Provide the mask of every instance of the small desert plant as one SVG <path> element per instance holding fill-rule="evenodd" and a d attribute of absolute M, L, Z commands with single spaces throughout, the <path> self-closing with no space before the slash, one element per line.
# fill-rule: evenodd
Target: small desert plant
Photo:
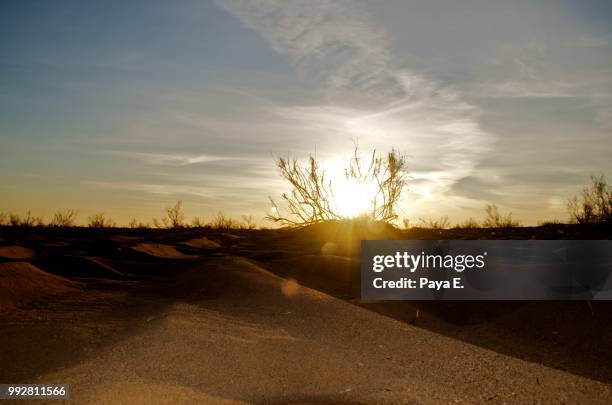
<path fill-rule="evenodd" d="M 244 227 L 245 228 L 250 230 L 255 229 L 256 229 L 257 225 L 256 227 L 255 221 L 252 215 L 243 215 L 241 216 Z"/>
<path fill-rule="evenodd" d="M 204 228 L 208 226 L 208 224 L 201 218 L 197 216 L 196 216 L 192 219 L 191 226 L 195 228 Z"/>
<path fill-rule="evenodd" d="M 156 218 L 152 218 L 152 226 L 155 228 L 167 228 L 167 219 L 165 218 L 164 217 L 161 221 Z"/>
<path fill-rule="evenodd" d="M 564 223 L 556 218 L 551 220 L 546 220 L 540 221 L 538 222 L 538 226 L 548 226 L 561 225 Z"/>
<path fill-rule="evenodd" d="M 403 218 L 402 220 L 402 224 L 404 229 L 409 229 L 411 226 L 410 219 L 408 218 Z"/>
<path fill-rule="evenodd" d="M 520 225 L 519 221 L 513 219 L 511 212 L 506 215 L 500 214 L 498 207 L 494 204 L 488 204 L 485 208 L 485 213 L 486 215 L 483 221 L 482 226 L 486 228 L 505 228 L 516 227 Z"/>
<path fill-rule="evenodd" d="M 451 224 L 449 218 L 445 215 L 437 219 L 429 218 L 426 219 L 422 218 L 419 219 L 422 225 L 422 227 L 435 230 L 440 230 L 449 228 Z"/>
<path fill-rule="evenodd" d="M 581 194 L 568 200 L 568 211 L 572 222 L 581 224 L 590 223 L 599 223 L 610 222 L 612 219 L 612 186 L 609 185 L 603 175 L 597 177 L 591 175 L 591 184 L 584 187 Z"/>
<path fill-rule="evenodd" d="M 6 225 L 8 216 L 6 213 L 0 212 L 0 226 Z"/>
<path fill-rule="evenodd" d="M 180 199 L 175 205 L 171 206 L 167 206 L 165 209 L 166 214 L 166 218 L 161 219 L 167 227 L 174 228 L 181 228 L 185 226 L 184 222 L 185 216 L 183 210 L 183 205 Z"/>
<path fill-rule="evenodd" d="M 473 229 L 481 227 L 480 223 L 475 219 L 471 217 L 456 225 L 455 228 L 460 229 Z"/>
<path fill-rule="evenodd" d="M 309 166 L 303 167 L 294 159 L 278 158 L 277 165 L 282 177 L 288 181 L 293 188 L 291 192 L 282 194 L 282 199 L 286 202 L 289 212 L 288 216 L 282 215 L 276 202 L 270 196 L 270 201 L 272 205 L 272 212 L 266 216 L 268 220 L 286 225 L 294 225 L 310 224 L 335 219 L 339 219 L 339 215 L 333 212 L 331 205 L 331 185 L 327 181 L 323 170 L 314 157 L 310 155 Z"/>
<path fill-rule="evenodd" d="M 78 211 L 70 209 L 60 211 L 56 211 L 50 223 L 51 226 L 58 227 L 67 227 L 74 226 L 76 218 L 78 214 Z"/>
<path fill-rule="evenodd" d="M 357 146 L 355 146 L 354 152 L 348 166 L 345 170 L 345 176 L 349 179 L 362 183 L 372 183 L 376 184 L 376 194 L 371 197 L 371 210 L 363 215 L 370 219 L 378 221 L 389 222 L 395 221 L 398 216 L 396 212 L 397 206 L 405 184 L 404 172 L 406 164 L 406 157 L 393 149 L 384 156 L 377 155 L 376 150 L 373 151 L 368 164 L 364 165 Z M 365 199 L 369 196 L 363 196 Z"/>
<path fill-rule="evenodd" d="M 88 218 L 88 226 L 94 228 L 99 228 L 114 227 L 115 223 L 111 218 L 107 218 L 104 212 L 98 212 Z"/>
<path fill-rule="evenodd" d="M 22 226 L 32 227 L 35 226 L 43 226 L 44 224 L 42 217 L 38 216 L 33 216 L 29 210 L 28 209 L 25 216 L 21 219 L 20 224 Z"/>
<path fill-rule="evenodd" d="M 132 218 L 128 224 L 128 227 L 132 229 L 143 229 L 150 228 L 150 225 L 147 223 L 139 222 L 136 218 Z"/>
<path fill-rule="evenodd" d="M 226 216 L 220 211 L 212 220 L 209 225 L 211 228 L 218 229 L 236 229 L 240 228 L 240 223 L 237 221 Z"/>
<path fill-rule="evenodd" d="M 276 161 L 281 177 L 288 181 L 292 188 L 290 193 L 281 194 L 289 214 L 282 214 L 278 205 L 270 196 L 272 211 L 267 215 L 266 219 L 288 226 L 302 226 L 332 220 L 337 220 L 345 218 L 336 205 L 334 190 L 334 186 L 315 157 L 311 155 L 307 165 L 303 166 L 295 159 L 285 158 L 280 158 Z M 374 149 L 368 164 L 361 157 L 356 146 L 353 155 L 344 169 L 344 175 L 346 179 L 357 184 L 374 185 L 375 191 L 372 196 L 358 196 L 369 199 L 370 208 L 361 216 L 373 220 L 389 222 L 397 219 L 396 209 L 405 183 L 404 175 L 405 163 L 405 156 L 394 150 L 383 156 L 378 155 Z"/>
<path fill-rule="evenodd" d="M 8 224 L 11 226 L 20 226 L 21 224 L 21 219 L 19 216 L 19 215 L 13 213 L 9 213 L 8 220 Z"/>
<path fill-rule="evenodd" d="M 28 227 L 39 226 L 43 226 L 44 224 L 42 217 L 38 216 L 32 216 L 31 211 L 27 211 L 24 217 L 20 217 L 19 215 L 11 213 L 7 215 L 3 213 L 0 219 L 0 225 L 5 223 L 11 226 L 21 226 Z"/>

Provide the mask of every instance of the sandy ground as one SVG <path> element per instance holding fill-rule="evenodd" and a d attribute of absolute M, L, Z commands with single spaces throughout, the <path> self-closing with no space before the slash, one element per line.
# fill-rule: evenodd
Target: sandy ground
<path fill-rule="evenodd" d="M 0 317 L 0 382 L 70 383 L 72 403 L 476 403 L 612 403 L 609 315 L 590 315 L 571 306 L 560 321 L 574 323 L 564 326 L 550 320 L 558 314 L 541 315 L 538 311 L 550 312 L 553 307 L 514 307 L 478 312 L 482 318 L 459 323 L 445 318 L 439 311 L 453 307 L 422 307 L 420 317 L 416 318 L 413 304 L 365 303 L 357 301 L 354 289 L 355 258 L 331 254 L 318 239 L 272 234 L 239 237 L 207 234 L 212 243 L 184 244 L 191 239 L 176 235 L 172 251 L 170 241 L 104 237 L 86 248 L 81 237 L 65 237 L 50 249 L 47 241 L 14 240 L 38 253 L 27 268 L 30 275 L 42 270 L 54 273 L 53 280 L 64 278 L 71 290 L 42 292 L 37 297 L 2 310 Z M 579 329 L 602 334 L 579 340 L 569 332 Z M 88 277 L 75 277 L 75 267 L 87 270 Z M 511 326 L 535 321 L 542 322 L 520 328 Z M 609 311 L 609 307 L 596 307 L 595 312 Z M 147 242 L 146 249 L 132 247 Z M 541 348 L 539 356 L 532 348 Z"/>

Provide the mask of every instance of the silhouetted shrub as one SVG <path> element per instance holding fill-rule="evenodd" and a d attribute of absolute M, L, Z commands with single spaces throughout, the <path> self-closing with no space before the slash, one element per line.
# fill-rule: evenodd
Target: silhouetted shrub
<path fill-rule="evenodd" d="M 292 188 L 289 193 L 283 193 L 281 197 L 287 206 L 288 214 L 283 214 L 275 201 L 270 197 L 272 212 L 267 215 L 266 219 L 288 226 L 302 226 L 331 220 L 346 219 L 335 205 L 334 186 L 326 176 L 325 170 L 320 166 L 316 158 L 311 155 L 306 166 L 301 166 L 296 159 L 284 158 L 279 158 L 276 163 L 282 178 L 288 181 Z M 369 163 L 365 164 L 356 147 L 352 156 L 344 170 L 345 177 L 357 183 L 372 184 L 377 188 L 373 196 L 354 196 L 361 198 L 371 198 L 371 208 L 362 215 L 368 219 L 387 222 L 397 220 L 396 207 L 405 184 L 404 174 L 405 164 L 405 157 L 394 150 L 383 156 L 378 155 L 374 149 Z"/>
<path fill-rule="evenodd" d="M 538 221 L 538 226 L 549 226 L 562 225 L 563 223 L 563 222 L 557 219 L 554 219 L 550 220 Z"/>
<path fill-rule="evenodd" d="M 241 229 L 241 224 L 237 221 L 226 216 L 223 213 L 219 212 L 212 220 L 209 224 L 210 227 L 216 229 L 226 229 L 224 230 L 233 229 Z"/>
<path fill-rule="evenodd" d="M 569 213 L 571 222 L 583 224 L 590 223 L 599 223 L 610 222 L 612 219 L 612 187 L 608 185 L 605 177 L 602 175 L 598 177 L 590 176 L 591 184 L 584 187 L 581 194 L 569 199 L 567 208 Z"/>
<path fill-rule="evenodd" d="M 402 225 L 404 229 L 409 229 L 411 227 L 410 220 L 409 218 L 403 218 L 402 221 Z"/>
<path fill-rule="evenodd" d="M 12 226 L 20 226 L 21 222 L 19 215 L 11 213 L 9 213 L 8 220 L 8 224 Z"/>
<path fill-rule="evenodd" d="M 28 209 L 25 216 L 21 219 L 20 224 L 22 226 L 32 227 L 35 226 L 43 226 L 44 224 L 42 217 L 38 216 L 33 216 L 29 210 Z"/>
<path fill-rule="evenodd" d="M 500 214 L 498 208 L 495 204 L 490 204 L 485 207 L 486 218 L 483 221 L 482 226 L 486 228 L 503 228 L 516 227 L 520 225 L 520 222 L 512 218 L 512 212 L 505 215 Z"/>
<path fill-rule="evenodd" d="M 61 211 L 57 211 L 54 215 L 50 223 L 51 226 L 58 227 L 69 227 L 75 225 L 76 218 L 78 214 L 78 211 L 70 209 Z"/>
<path fill-rule="evenodd" d="M 437 219 L 427 218 L 428 219 L 420 218 L 419 220 L 423 228 L 426 228 L 436 230 L 446 229 L 450 227 L 451 224 L 448 216 L 443 216 Z"/>
<path fill-rule="evenodd" d="M 181 228 L 185 226 L 184 222 L 185 218 L 185 214 L 184 216 L 182 201 L 179 200 L 175 205 L 166 207 L 165 210 L 166 214 L 166 218 L 161 219 L 166 227 L 175 228 Z"/>
<path fill-rule="evenodd" d="M 114 227 L 115 223 L 111 218 L 107 218 L 104 212 L 98 212 L 88 218 L 88 226 L 94 228 L 99 228 Z"/>
<path fill-rule="evenodd" d="M 42 217 L 38 216 L 33 216 L 29 210 L 28 210 L 23 218 L 18 215 L 13 213 L 5 214 L 0 212 L 0 225 L 21 226 L 28 227 L 39 226 L 43 226 L 44 224 Z"/>
<path fill-rule="evenodd" d="M 167 228 L 167 219 L 163 218 L 161 221 L 156 218 L 152 218 L 152 226 L 155 228 Z"/>
<path fill-rule="evenodd" d="M 257 225 L 255 223 L 254 219 L 252 215 L 243 215 L 241 216 L 244 227 L 243 225 L 243 227 L 250 230 L 255 229 L 256 229 Z"/>
<path fill-rule="evenodd" d="M 197 216 L 196 216 L 192 219 L 191 225 L 195 228 L 204 228 L 210 226 L 204 220 Z"/>
<path fill-rule="evenodd" d="M 481 226 L 479 222 L 475 219 L 471 217 L 464 221 L 454 226 L 454 228 L 459 229 L 471 229 L 480 228 Z"/>
<path fill-rule="evenodd" d="M 150 228 L 150 225 L 147 223 L 139 222 L 136 218 L 132 218 L 128 224 L 128 227 L 132 229 L 143 229 Z"/>

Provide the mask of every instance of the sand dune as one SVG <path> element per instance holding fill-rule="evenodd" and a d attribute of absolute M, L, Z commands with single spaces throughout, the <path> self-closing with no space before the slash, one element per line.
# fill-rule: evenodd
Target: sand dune
<path fill-rule="evenodd" d="M 174 247 L 169 245 L 157 243 L 139 243 L 132 246 L 132 249 L 138 252 L 144 253 L 153 257 L 159 258 L 180 259 L 187 259 L 196 258 L 197 256 L 185 254 L 179 251 Z"/>
<path fill-rule="evenodd" d="M 5 263 L 0 265 L 0 354 L 3 358 L 0 381 L 71 383 L 72 403 L 450 403 L 611 403 L 612 381 L 610 304 L 593 301 L 591 311 L 584 302 L 551 303 L 459 303 L 365 302 L 359 300 L 359 259 L 355 257 L 358 238 L 375 238 L 379 230 L 353 228 L 348 236 L 340 225 L 288 231 L 273 230 L 238 231 L 240 243 L 232 243 L 216 230 L 143 231 L 137 239 L 117 239 L 94 230 L 79 230 L 79 237 L 50 231 L 43 243 L 29 242 L 38 250 L 32 263 Z M 224 241 L 219 248 L 203 250 L 196 256 L 183 253 L 198 249 L 183 242 L 203 239 Z M 415 308 L 421 308 L 421 318 L 415 319 Z M 57 240 L 62 246 L 48 245 Z"/>
<path fill-rule="evenodd" d="M 200 249 L 217 249 L 221 247 L 220 243 L 209 239 L 205 237 L 201 237 L 199 238 L 195 238 L 182 242 L 183 245 Z"/>
<path fill-rule="evenodd" d="M 36 253 L 34 250 L 19 246 L 0 246 L 0 257 L 2 258 L 20 260 L 28 259 L 33 257 Z"/>
<path fill-rule="evenodd" d="M 47 273 L 41 270 L 29 263 L 21 262 L 10 262 L 8 263 L 0 263 L 0 292 L 0 309 L 6 309 L 29 303 L 47 296 L 74 292 L 82 288 L 79 284 L 73 281 Z"/>
<path fill-rule="evenodd" d="M 109 265 L 94 257 L 70 255 L 57 255 L 55 256 L 48 256 L 42 257 L 33 261 L 34 264 L 46 272 L 66 277 L 85 278 L 120 279 L 125 279 L 127 275 L 115 269 Z"/>
<path fill-rule="evenodd" d="M 234 401 L 257 403 L 396 403 L 504 402 L 523 403 L 537 398 L 544 402 L 606 402 L 612 395 L 607 385 L 561 371 L 503 355 L 429 332 L 357 307 L 300 285 L 296 293 L 288 295 L 283 290 L 284 280 L 244 258 L 227 257 L 216 259 L 183 274 L 174 286 L 168 286 L 174 302 L 152 318 L 144 329 L 73 366 L 40 376 L 39 381 L 58 381 L 71 384 L 73 403 L 84 403 L 103 399 L 105 403 L 141 403 L 163 401 L 177 403 L 230 403 Z"/>

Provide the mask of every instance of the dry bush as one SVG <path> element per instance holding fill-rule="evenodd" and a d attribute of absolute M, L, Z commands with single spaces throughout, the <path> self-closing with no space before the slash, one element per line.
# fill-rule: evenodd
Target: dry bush
<path fill-rule="evenodd" d="M 5 214 L 0 214 L 0 225 L 21 226 L 25 227 L 44 226 L 44 222 L 42 218 L 43 217 L 31 215 L 31 211 L 28 210 L 23 218 L 18 215 L 13 213 Z"/>
<path fill-rule="evenodd" d="M 371 211 L 364 215 L 371 220 L 387 222 L 395 221 L 397 217 L 396 209 L 405 184 L 404 172 L 406 164 L 406 158 L 397 151 L 393 149 L 385 156 L 377 155 L 376 150 L 372 152 L 369 164 L 364 165 L 363 161 L 356 145 L 353 155 L 345 172 L 346 177 L 362 183 L 375 183 L 377 192 L 372 198 L 371 205 Z"/>
<path fill-rule="evenodd" d="M 488 204 L 485 209 L 486 216 L 481 225 L 486 228 L 507 228 L 520 226 L 520 222 L 512 218 L 512 212 L 505 215 L 500 214 L 498 208 L 495 204 Z"/>
<path fill-rule="evenodd" d="M 253 215 L 241 215 L 242 221 L 235 220 L 227 216 L 220 211 L 210 222 L 205 222 L 201 217 L 194 217 L 191 224 L 195 228 L 203 228 L 226 229 L 247 229 L 251 230 L 257 228 Z"/>
<path fill-rule="evenodd" d="M 428 219 L 420 218 L 419 220 L 423 228 L 431 229 L 436 230 L 448 229 L 451 225 L 449 218 L 445 215 L 437 219 L 427 218 Z"/>
<path fill-rule="evenodd" d="M 539 226 L 549 226 L 562 225 L 563 223 L 563 222 L 555 218 L 556 219 L 540 221 L 536 224 Z"/>
<path fill-rule="evenodd" d="M 589 223 L 603 223 L 612 221 L 612 186 L 609 185 L 603 175 L 598 177 L 590 176 L 591 184 L 584 187 L 581 194 L 568 200 L 568 210 L 570 217 L 570 221 L 574 223 L 584 224 Z"/>
<path fill-rule="evenodd" d="M 191 223 L 192 227 L 197 228 L 204 228 L 209 226 L 204 220 L 197 216 L 195 216 L 192 221 Z"/>
<path fill-rule="evenodd" d="M 147 223 L 139 222 L 136 218 L 132 218 L 130 222 L 128 223 L 128 227 L 132 229 L 143 229 L 150 228 L 150 225 Z"/>
<path fill-rule="evenodd" d="M 403 217 L 402 222 L 403 229 L 407 229 L 411 228 L 411 223 L 409 218 L 404 218 Z"/>
<path fill-rule="evenodd" d="M 181 228 L 185 226 L 184 219 L 185 221 L 185 216 L 183 210 L 183 205 L 180 199 L 174 206 L 169 206 L 165 207 L 166 217 L 162 219 L 165 226 L 171 228 Z"/>
<path fill-rule="evenodd" d="M 30 227 L 37 226 L 43 226 L 44 224 L 42 217 L 38 216 L 33 216 L 29 210 L 28 210 L 25 215 L 21 220 L 20 226 L 25 226 Z"/>
<path fill-rule="evenodd" d="M 242 215 L 241 218 L 242 218 L 243 226 L 246 229 L 251 230 L 256 229 L 257 225 L 256 224 L 253 216 L 251 215 Z"/>
<path fill-rule="evenodd" d="M 20 226 L 21 224 L 21 219 L 19 216 L 19 215 L 13 213 L 9 213 L 8 220 L 8 224 L 11 226 Z"/>
<path fill-rule="evenodd" d="M 273 212 L 265 217 L 274 222 L 291 226 L 311 224 L 341 218 L 332 209 L 330 200 L 332 195 L 331 184 L 326 181 L 324 171 L 319 166 L 315 158 L 310 155 L 308 167 L 301 166 L 296 159 L 278 158 L 277 165 L 281 174 L 291 185 L 292 189 L 290 193 L 283 193 L 281 197 L 287 203 L 289 215 L 285 216 L 281 214 L 279 207 L 274 200 L 270 197 Z"/>
<path fill-rule="evenodd" d="M 212 220 L 208 225 L 212 228 L 217 229 L 221 229 L 225 230 L 232 229 L 237 229 L 241 228 L 241 224 L 237 221 L 226 216 L 220 211 Z"/>
<path fill-rule="evenodd" d="M 333 184 L 327 179 L 325 171 L 319 164 L 315 157 L 310 155 L 308 165 L 302 166 L 296 159 L 286 158 L 279 158 L 276 163 L 282 178 L 288 181 L 292 188 L 289 193 L 283 193 L 281 197 L 287 207 L 288 213 L 282 214 L 277 203 L 270 197 L 272 212 L 267 215 L 266 219 L 288 226 L 302 226 L 332 220 L 345 219 L 334 205 L 335 200 L 334 195 Z M 384 156 L 379 156 L 374 149 L 369 163 L 365 164 L 359 153 L 357 146 L 345 169 L 345 178 L 366 184 L 372 183 L 376 185 L 377 191 L 372 198 L 370 211 L 364 213 L 364 217 L 373 220 L 389 222 L 397 219 L 396 207 L 405 184 L 404 174 L 405 164 L 405 157 L 398 152 L 393 150 Z"/>
<path fill-rule="evenodd" d="M 471 229 L 480 228 L 481 224 L 475 219 L 471 217 L 456 225 L 455 226 L 454 228 L 459 229 Z"/>
<path fill-rule="evenodd" d="M 70 209 L 67 209 L 62 211 L 56 211 L 50 223 L 51 226 L 58 227 L 70 227 L 75 225 L 75 221 L 78 214 L 78 211 Z"/>
<path fill-rule="evenodd" d="M 111 218 L 107 218 L 104 212 L 98 212 L 88 218 L 88 226 L 94 228 L 101 228 L 114 227 L 115 223 Z"/>

